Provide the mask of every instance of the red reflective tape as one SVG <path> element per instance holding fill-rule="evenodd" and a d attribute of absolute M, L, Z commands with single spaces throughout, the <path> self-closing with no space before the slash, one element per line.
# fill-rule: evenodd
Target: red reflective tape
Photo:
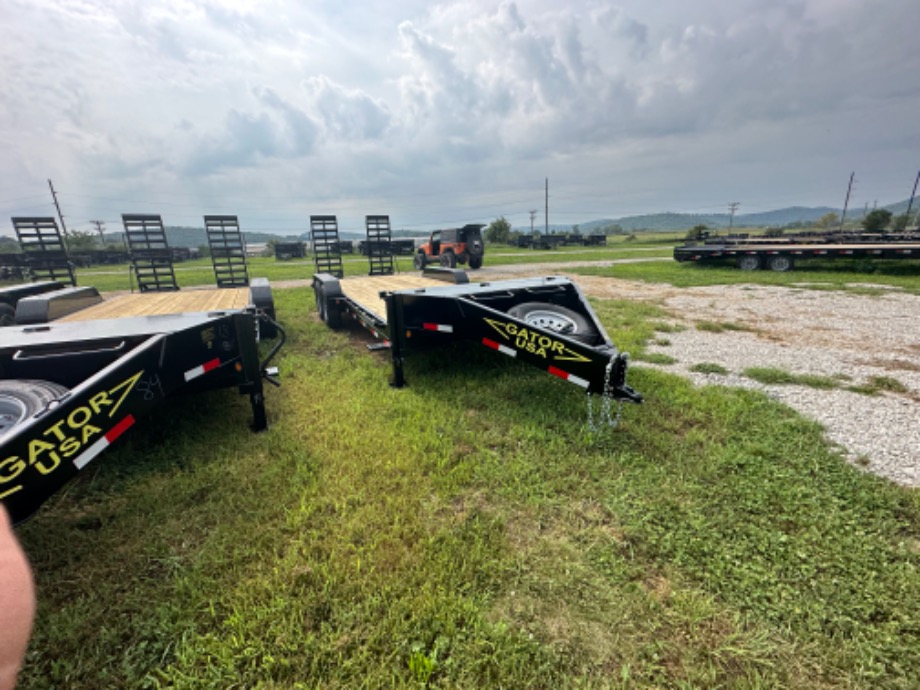
<path fill-rule="evenodd" d="M 204 373 L 206 373 L 220 366 L 220 362 L 219 358 L 215 358 L 202 365 Z"/>
<path fill-rule="evenodd" d="M 133 415 L 129 414 L 105 434 L 105 439 L 110 443 L 114 442 L 119 437 L 129 428 L 134 425 L 135 421 Z"/>
<path fill-rule="evenodd" d="M 492 349 L 498 350 L 500 347 L 499 343 L 496 342 L 487 338 L 483 338 L 482 343 L 486 346 Z"/>
<path fill-rule="evenodd" d="M 438 330 L 438 326 L 437 324 L 429 323 L 424 323 L 423 325 L 423 329 L 426 330 L 432 331 L 436 331 Z"/>
<path fill-rule="evenodd" d="M 566 381 L 569 377 L 568 373 L 554 366 L 549 366 L 548 372 Z"/>

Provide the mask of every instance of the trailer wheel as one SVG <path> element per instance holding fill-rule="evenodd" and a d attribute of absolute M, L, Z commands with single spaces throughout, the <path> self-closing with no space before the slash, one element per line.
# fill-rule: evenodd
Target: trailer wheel
<path fill-rule="evenodd" d="M 11 305 L 4 303 L 0 303 L 0 327 L 12 326 L 16 324 L 15 317 L 15 310 Z"/>
<path fill-rule="evenodd" d="M 592 342 L 598 335 L 598 331 L 586 317 L 570 309 L 555 304 L 539 302 L 530 302 L 517 305 L 508 310 L 509 316 L 519 319 L 532 326 L 536 326 L 571 338 L 581 342 Z"/>
<path fill-rule="evenodd" d="M 415 269 L 420 270 L 424 269 L 427 263 L 427 257 L 424 252 L 416 252 L 413 262 Z"/>
<path fill-rule="evenodd" d="M 314 289 L 316 305 L 318 314 L 321 321 L 326 322 L 326 316 L 325 309 L 326 305 L 321 286 L 315 286 Z"/>
<path fill-rule="evenodd" d="M 0 436 L 4 435 L 18 425 L 37 413 L 45 409 L 50 403 L 66 394 L 68 389 L 55 383 L 39 380 L 5 380 L 0 382 Z"/>
<path fill-rule="evenodd" d="M 742 270 L 750 271 L 759 269 L 761 266 L 761 258 L 756 255 L 744 255 L 738 258 L 737 263 L 738 267 Z"/>
<path fill-rule="evenodd" d="M 478 269 L 482 267 L 483 263 L 483 257 L 479 256 L 471 256 L 469 261 L 469 265 L 471 269 Z"/>
<path fill-rule="evenodd" d="M 781 255 L 771 256 L 768 262 L 768 266 L 772 271 L 781 272 L 785 272 L 790 270 L 793 268 L 794 262 L 792 257 Z"/>
<path fill-rule="evenodd" d="M 325 284 L 321 284 L 315 288 L 315 293 L 318 312 L 321 319 L 332 329 L 338 329 L 342 327 L 342 316 L 332 300 L 326 293 Z"/>

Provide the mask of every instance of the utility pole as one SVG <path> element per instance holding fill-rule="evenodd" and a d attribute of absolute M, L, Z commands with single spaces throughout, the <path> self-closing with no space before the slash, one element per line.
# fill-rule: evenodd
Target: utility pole
<path fill-rule="evenodd" d="M 916 176 L 915 181 L 907 209 L 906 214 L 908 218 L 908 224 L 910 221 L 910 215 L 912 207 L 918 184 L 920 181 L 920 171 L 918 171 L 917 178 Z"/>
<path fill-rule="evenodd" d="M 538 211 L 534 209 L 529 211 L 530 217 L 531 231 L 531 235 L 533 235 L 534 231 L 534 225 L 535 217 L 538 212 Z"/>
<path fill-rule="evenodd" d="M 730 214 L 730 224 L 729 229 L 731 230 L 733 227 L 733 217 L 737 208 L 740 205 L 739 202 L 732 202 L 729 204 Z"/>
<path fill-rule="evenodd" d="M 63 216 L 56 196 L 56 193 L 53 187 L 52 182 L 49 178 L 48 181 L 49 187 L 51 191 L 55 207 L 56 207 L 61 224 L 64 237 L 67 238 L 67 231 Z"/>
<path fill-rule="evenodd" d="M 105 247 L 104 234 L 104 222 L 106 221 L 100 220 L 90 220 L 91 223 L 95 224 L 100 237 L 100 241 L 103 248 Z"/>
<path fill-rule="evenodd" d="M 545 182 L 545 234 L 547 235 L 549 234 L 548 225 L 548 176 Z"/>
<path fill-rule="evenodd" d="M 853 183 L 855 172 L 852 172 L 850 178 L 844 206 L 841 217 L 840 227 L 840 231 L 843 232 L 844 223 L 848 206 L 849 201 Z"/>

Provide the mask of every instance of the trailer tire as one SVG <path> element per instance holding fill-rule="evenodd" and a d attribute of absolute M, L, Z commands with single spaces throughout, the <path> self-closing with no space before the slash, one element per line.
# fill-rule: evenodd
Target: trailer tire
<path fill-rule="evenodd" d="M 326 322 L 326 304 L 324 295 L 321 286 L 318 285 L 314 287 L 315 298 L 318 315 L 321 321 Z"/>
<path fill-rule="evenodd" d="M 771 256 L 768 262 L 768 266 L 772 271 L 781 272 L 791 271 L 794 265 L 793 257 L 782 255 Z"/>
<path fill-rule="evenodd" d="M 475 256 L 471 256 L 469 260 L 469 264 L 470 268 L 475 270 L 481 268 L 483 264 L 483 257 Z"/>
<path fill-rule="evenodd" d="M 413 263 L 416 270 L 423 270 L 427 264 L 427 255 L 423 252 L 417 252 L 414 257 Z"/>
<path fill-rule="evenodd" d="M 4 327 L 16 325 L 15 316 L 15 310 L 13 306 L 5 303 L 0 303 L 0 327 Z"/>
<path fill-rule="evenodd" d="M 0 381 L 0 436 L 4 435 L 29 418 L 46 408 L 53 401 L 60 398 L 68 392 L 67 388 L 52 382 L 40 380 L 11 380 Z"/>
<path fill-rule="evenodd" d="M 737 261 L 738 268 L 745 271 L 758 270 L 761 266 L 761 257 L 757 255 L 744 255 L 739 257 Z"/>
<path fill-rule="evenodd" d="M 538 302 L 529 302 L 516 305 L 507 311 L 510 316 L 519 319 L 532 326 L 536 326 L 565 336 L 581 342 L 592 343 L 599 335 L 597 330 L 586 317 L 568 308 L 550 303 Z"/>

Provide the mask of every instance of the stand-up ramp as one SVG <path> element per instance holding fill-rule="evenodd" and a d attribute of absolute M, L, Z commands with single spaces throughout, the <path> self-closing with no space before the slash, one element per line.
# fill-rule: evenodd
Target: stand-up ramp
<path fill-rule="evenodd" d="M 53 217 L 13 217 L 12 222 L 23 254 L 25 265 L 32 281 L 56 281 L 76 287 L 76 279 L 72 263 L 69 257 L 66 246 L 56 221 Z"/>
<path fill-rule="evenodd" d="M 239 225 L 237 216 L 221 215 L 206 215 L 204 220 L 217 286 L 221 288 L 230 287 L 245 287 L 249 285 L 249 278 L 247 268 L 245 246 Z"/>
<path fill-rule="evenodd" d="M 327 273 L 342 279 L 344 274 L 341 254 L 336 216 L 310 216 L 311 236 L 317 273 Z"/>
<path fill-rule="evenodd" d="M 367 253 L 370 265 L 370 275 L 391 275 L 395 272 L 390 222 L 389 216 L 383 215 L 366 215 Z"/>
<path fill-rule="evenodd" d="M 138 214 L 122 214 L 127 243 L 139 290 L 143 292 L 157 292 L 178 290 L 173 265 L 173 256 L 168 244 L 160 215 Z"/>

